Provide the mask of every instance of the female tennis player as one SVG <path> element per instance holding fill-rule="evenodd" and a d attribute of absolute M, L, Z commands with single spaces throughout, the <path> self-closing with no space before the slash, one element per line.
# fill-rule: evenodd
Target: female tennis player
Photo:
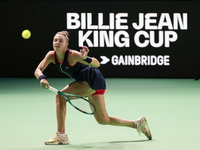
<path fill-rule="evenodd" d="M 104 78 L 98 67 L 100 67 L 100 62 L 96 58 L 88 56 L 89 49 L 85 46 L 82 47 L 79 52 L 75 50 L 68 49 L 69 42 L 68 33 L 67 31 L 62 31 L 55 34 L 53 41 L 53 46 L 54 50 L 48 52 L 44 58 L 40 63 L 36 69 L 34 74 L 36 78 L 40 80 L 40 85 L 45 89 L 49 89 L 49 84 L 47 78 L 43 73 L 47 66 L 51 63 L 55 64 L 59 71 L 66 74 L 70 77 L 76 80 L 65 87 L 60 91 L 62 92 L 79 95 L 85 97 L 87 96 L 90 102 L 92 102 L 96 108 L 96 112 L 95 112 L 94 116 L 96 120 L 99 124 L 105 125 L 124 126 L 134 128 L 140 133 L 143 133 L 149 140 L 153 139 L 145 117 L 141 117 L 135 121 L 127 120 L 117 117 L 108 115 L 106 109 L 104 95 L 106 88 L 106 86 Z M 70 141 L 68 135 L 65 131 L 66 106 L 66 100 L 57 94 L 56 97 L 56 104 L 57 126 L 57 131 L 55 135 L 50 139 L 45 142 L 45 144 L 68 144 Z"/>

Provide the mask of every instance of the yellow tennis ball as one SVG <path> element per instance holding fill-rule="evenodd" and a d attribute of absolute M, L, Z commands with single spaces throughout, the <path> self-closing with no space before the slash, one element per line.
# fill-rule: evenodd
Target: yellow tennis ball
<path fill-rule="evenodd" d="M 31 32 L 30 31 L 26 29 L 26 31 L 25 29 L 22 33 L 22 37 L 25 39 L 29 39 L 31 36 Z"/>

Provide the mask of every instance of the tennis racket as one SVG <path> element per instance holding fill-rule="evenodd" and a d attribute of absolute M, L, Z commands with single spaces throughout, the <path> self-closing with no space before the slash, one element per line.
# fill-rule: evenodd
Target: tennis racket
<path fill-rule="evenodd" d="M 58 90 L 51 86 L 49 86 L 49 90 L 55 93 L 60 95 L 61 96 L 68 102 L 76 109 L 83 113 L 90 115 L 94 114 L 96 112 L 96 108 L 95 107 L 90 101 L 85 98 L 78 95 L 71 94 L 62 92 Z"/>

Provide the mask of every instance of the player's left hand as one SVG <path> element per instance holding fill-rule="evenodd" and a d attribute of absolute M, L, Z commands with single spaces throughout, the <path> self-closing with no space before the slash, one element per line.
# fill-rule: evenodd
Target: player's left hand
<path fill-rule="evenodd" d="M 83 46 L 80 50 L 80 52 L 82 59 L 86 59 L 88 55 L 89 51 L 89 50 L 87 46 Z"/>

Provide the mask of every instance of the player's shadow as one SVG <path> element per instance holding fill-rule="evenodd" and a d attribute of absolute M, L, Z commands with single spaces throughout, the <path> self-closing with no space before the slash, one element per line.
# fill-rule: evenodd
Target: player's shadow
<path fill-rule="evenodd" d="M 69 147 L 72 148 L 76 149 L 93 150 L 91 149 L 100 150 L 100 149 L 103 150 L 101 149 L 106 150 L 117 150 L 124 149 L 126 147 L 130 147 L 133 145 L 131 144 L 132 142 L 134 146 L 134 143 L 141 142 L 147 142 L 150 140 L 135 140 L 133 141 L 116 141 L 104 142 L 88 143 L 83 144 L 75 145 L 70 144 Z"/>
<path fill-rule="evenodd" d="M 141 140 L 127 141 L 111 141 L 107 143 L 127 143 L 140 142 L 144 142 L 151 141 L 147 139 L 145 140 Z"/>
<path fill-rule="evenodd" d="M 147 142 L 150 140 L 136 140 L 134 141 L 118 141 L 102 142 L 88 143 L 82 144 L 78 144 L 60 145 L 50 145 L 46 146 L 46 145 L 40 147 L 28 149 L 29 150 L 47 150 L 45 149 L 52 150 L 57 149 L 64 150 L 68 149 L 69 150 L 116 150 L 129 149 L 133 149 L 134 146 L 134 149 L 143 149 L 143 146 L 141 144 L 137 144 L 135 143 L 142 142 Z"/>

